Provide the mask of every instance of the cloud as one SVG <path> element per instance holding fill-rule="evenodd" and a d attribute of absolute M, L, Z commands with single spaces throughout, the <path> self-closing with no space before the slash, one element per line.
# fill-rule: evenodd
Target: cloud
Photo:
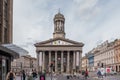
<path fill-rule="evenodd" d="M 13 25 L 14 35 L 14 43 L 19 45 L 24 48 L 28 50 L 31 55 L 35 57 L 36 52 L 33 44 L 34 44 L 37 42 L 43 41 L 48 39 L 52 38 L 53 30 L 54 30 L 53 19 L 54 15 L 57 13 L 59 8 L 61 8 L 61 13 L 64 14 L 65 18 L 65 26 L 66 38 L 68 38 L 76 41 L 83 42 L 85 45 L 83 49 L 83 55 L 93 48 L 100 42 L 100 43 L 106 40 L 111 40 L 120 37 L 119 34 L 119 29 L 120 23 L 119 25 L 120 18 L 119 14 L 120 14 L 119 6 L 120 7 L 119 3 L 120 1 L 118 0 L 53 0 L 55 1 L 49 0 L 14 0 L 14 21 Z"/>

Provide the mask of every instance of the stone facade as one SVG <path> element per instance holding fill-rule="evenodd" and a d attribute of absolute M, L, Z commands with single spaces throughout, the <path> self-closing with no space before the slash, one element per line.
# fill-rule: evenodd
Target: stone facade
<path fill-rule="evenodd" d="M 12 43 L 12 38 L 13 34 L 12 36 L 13 22 L 13 0 L 0 0 L 0 42 L 1 44 L 8 43 Z"/>
<path fill-rule="evenodd" d="M 88 60 L 86 56 L 85 56 L 83 57 L 82 58 L 82 70 L 86 71 L 86 69 L 89 70 L 88 68 L 89 64 L 88 66 Z"/>
<path fill-rule="evenodd" d="M 111 68 L 115 71 L 118 72 L 120 72 L 120 39 L 117 39 L 111 42 L 106 41 L 100 45 L 99 45 L 95 48 L 87 53 L 87 55 L 91 53 L 92 54 L 94 54 L 94 65 L 95 69 L 100 68 L 98 67 Z"/>
<path fill-rule="evenodd" d="M 37 66 L 37 59 L 33 57 L 29 56 L 31 55 L 27 55 L 25 56 L 21 56 L 21 57 L 17 59 L 13 59 L 15 60 L 11 63 L 11 67 L 13 71 L 14 69 L 14 72 L 18 73 L 23 70 L 25 70 L 27 74 L 28 73 L 33 71 L 31 70 L 35 70 Z"/>
<path fill-rule="evenodd" d="M 111 68 L 115 70 L 114 63 L 115 65 L 114 58 L 115 53 L 114 50 L 114 42 L 110 42 L 110 43 L 107 41 L 106 41 L 100 45 L 97 46 L 94 51 L 94 66 L 96 69 L 100 67 L 102 67 L 107 68 L 107 67 Z"/>
<path fill-rule="evenodd" d="M 37 55 L 37 64 L 38 68 L 37 68 L 38 70 L 36 71 L 42 71 L 47 70 L 45 71 L 50 72 L 52 71 L 56 73 L 72 73 L 74 71 L 79 72 L 77 71 L 81 70 L 81 64 L 82 52 L 82 48 L 84 44 L 80 42 L 78 42 L 71 40 L 65 38 L 65 31 L 64 26 L 65 20 L 64 15 L 62 15 L 59 11 L 59 13 L 55 15 L 54 20 L 54 29 L 53 38 L 45 41 L 40 42 L 35 44 Z M 52 67 L 49 66 L 52 64 Z"/>
<path fill-rule="evenodd" d="M 115 42 L 114 49 L 115 47 L 115 65 L 114 63 L 116 71 L 119 72 L 120 72 L 120 39 L 116 39 Z"/>
<path fill-rule="evenodd" d="M 10 64 L 13 59 L 18 57 L 19 55 L 15 52 L 14 51 L 7 48 L 2 45 L 5 44 L 9 44 L 7 43 L 11 44 L 12 42 L 12 31 L 13 27 L 12 29 L 13 25 L 12 27 L 13 23 L 12 25 L 13 17 L 12 19 L 13 15 L 12 17 L 13 13 L 13 0 L 0 0 L 0 80 L 7 80 L 5 79 L 7 74 L 11 67 L 11 64 Z"/>

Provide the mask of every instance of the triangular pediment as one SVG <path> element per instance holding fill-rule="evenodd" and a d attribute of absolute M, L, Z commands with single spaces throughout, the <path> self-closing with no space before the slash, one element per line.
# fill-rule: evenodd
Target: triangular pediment
<path fill-rule="evenodd" d="M 54 38 L 56 39 L 51 39 L 37 43 L 36 42 L 35 46 L 44 45 L 81 45 L 82 47 L 83 43 L 78 42 L 71 40 L 63 38 Z"/>
<path fill-rule="evenodd" d="M 75 44 L 67 41 L 59 40 L 53 40 L 55 41 L 50 41 L 50 42 L 43 44 L 46 45 L 73 45 Z"/>

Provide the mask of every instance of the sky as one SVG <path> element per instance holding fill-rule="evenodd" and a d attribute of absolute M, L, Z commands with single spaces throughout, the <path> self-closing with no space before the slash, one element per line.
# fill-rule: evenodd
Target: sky
<path fill-rule="evenodd" d="M 54 28 L 53 19 L 55 14 L 57 14 L 59 9 L 60 9 L 60 12 L 64 15 L 65 19 L 65 28 L 66 38 L 76 41 L 84 43 L 83 51 L 83 55 L 88 52 L 94 48 L 98 45 L 102 43 L 107 40 L 109 41 L 113 41 L 116 39 L 120 39 L 120 0 L 14 0 L 13 7 L 13 43 L 27 50 L 31 56 L 36 57 L 36 50 L 34 46 L 35 43 L 50 39 L 51 38 L 53 38 L 53 32 Z"/>

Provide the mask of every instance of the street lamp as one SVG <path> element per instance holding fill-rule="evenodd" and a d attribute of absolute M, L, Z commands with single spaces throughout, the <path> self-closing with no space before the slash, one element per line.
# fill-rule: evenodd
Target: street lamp
<path fill-rule="evenodd" d="M 21 80 L 22 80 L 22 62 L 20 62 L 21 72 Z"/>

